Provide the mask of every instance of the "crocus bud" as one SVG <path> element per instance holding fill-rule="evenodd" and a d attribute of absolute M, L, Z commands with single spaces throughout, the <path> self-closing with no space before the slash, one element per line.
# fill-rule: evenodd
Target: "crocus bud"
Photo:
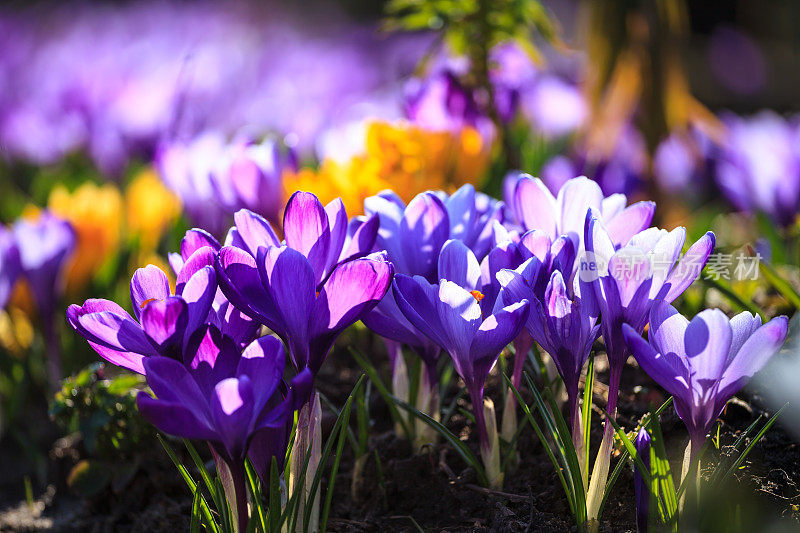
<path fill-rule="evenodd" d="M 503 474 L 501 470 L 499 438 L 497 428 L 495 409 L 492 399 L 486 398 L 483 405 L 483 411 L 485 422 L 487 437 L 487 443 L 481 445 L 481 454 L 486 474 L 490 487 L 497 489 L 502 488 L 503 480 Z"/>
<path fill-rule="evenodd" d="M 647 531 L 650 499 L 650 492 L 643 477 L 640 472 L 638 467 L 634 466 L 634 480 L 636 511 L 637 527 L 638 531 L 643 533 Z M 651 437 L 643 426 L 638 433 L 635 440 L 635 445 L 637 453 L 646 467 L 650 470 L 650 449 Z"/>
<path fill-rule="evenodd" d="M 289 498 L 291 498 L 297 489 L 307 453 L 311 453 L 306 470 L 305 480 L 299 500 L 299 516 L 304 516 L 306 507 L 313 506 L 307 530 L 313 532 L 318 530 L 319 524 L 319 492 L 312 502 L 310 496 L 312 486 L 321 458 L 321 407 L 319 395 L 317 392 L 310 402 L 299 411 L 296 434 L 291 454 L 290 463 Z M 297 522 L 297 531 L 303 531 L 302 519 Z"/>

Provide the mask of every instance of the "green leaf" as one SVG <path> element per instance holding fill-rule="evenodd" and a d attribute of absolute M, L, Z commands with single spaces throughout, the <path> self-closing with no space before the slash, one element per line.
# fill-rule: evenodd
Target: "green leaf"
<path fill-rule="evenodd" d="M 789 406 L 787 402 L 783 407 L 772 416 L 764 425 L 756 436 L 751 441 L 745 449 L 734 462 L 727 471 L 720 481 L 723 482 L 731 476 L 739 467 L 755 446 L 777 420 L 784 410 Z"/>
<path fill-rule="evenodd" d="M 336 453 L 334 456 L 334 463 L 331 470 L 329 481 L 325 497 L 325 500 L 320 522 L 320 531 L 327 531 L 327 523 L 334 490 L 334 486 L 340 463 L 345 441 L 346 441 L 347 431 L 349 427 L 349 421 L 351 413 L 349 405 L 347 411 L 344 415 L 344 420 L 340 432 L 338 440 Z"/>
<path fill-rule="evenodd" d="M 717 290 L 737 308 L 742 311 L 747 311 L 755 315 L 761 316 L 763 322 L 765 317 L 759 308 L 751 302 L 744 299 L 735 292 L 728 282 L 721 279 L 713 279 L 711 276 L 701 275 L 700 281 L 707 286 Z"/>
<path fill-rule="evenodd" d="M 247 458 L 245 465 L 246 480 L 252 497 L 251 500 L 256 520 L 251 518 L 250 524 L 260 526 L 260 531 L 264 532 L 268 531 L 267 524 L 267 518 L 264 506 L 264 500 L 258 476 L 253 466 L 251 461 Z M 273 455 L 270 472 L 271 482 L 273 474 L 277 480 L 277 461 Z M 271 490 L 269 506 L 272 508 L 273 503 L 272 499 L 273 495 Z M 278 494 L 278 509 L 280 509 L 280 497 Z"/>
<path fill-rule="evenodd" d="M 651 436 L 650 472 L 658 486 L 658 492 L 661 496 L 656 499 L 663 523 L 672 524 L 677 518 L 678 500 L 676 492 L 659 420 L 658 416 L 651 416 L 648 425 Z"/>
<path fill-rule="evenodd" d="M 591 407 L 593 399 L 594 373 L 594 357 L 590 356 L 586 376 L 583 399 L 582 412 L 582 421 L 584 433 L 585 465 L 590 465 L 590 446 L 591 424 Z"/>
<path fill-rule="evenodd" d="M 478 477 L 479 483 L 484 486 L 489 485 L 482 464 L 462 441 L 442 424 L 431 417 L 405 402 L 392 396 L 392 400 L 399 406 L 424 422 L 431 427 L 453 446 L 458 454 L 471 466 L 475 469 Z"/>

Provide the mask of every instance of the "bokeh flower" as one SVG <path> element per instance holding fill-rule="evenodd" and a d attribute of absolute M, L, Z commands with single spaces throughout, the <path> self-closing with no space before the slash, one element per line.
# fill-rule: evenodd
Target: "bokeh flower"
<path fill-rule="evenodd" d="M 138 173 L 131 181 L 125 190 L 125 206 L 128 236 L 135 239 L 141 252 L 145 253 L 155 251 L 163 235 L 177 219 L 181 211 L 181 205 L 179 199 L 166 187 L 152 168 L 147 168 Z"/>
<path fill-rule="evenodd" d="M 74 253 L 71 254 L 65 273 L 66 290 L 72 294 L 81 290 L 92 280 L 94 276 L 119 250 L 122 228 L 122 214 L 123 208 L 121 194 L 115 186 L 108 184 L 99 186 L 87 181 L 70 193 L 64 185 L 59 184 L 51 191 L 48 201 L 48 207 L 51 212 L 69 222 L 75 231 L 76 243 Z"/>

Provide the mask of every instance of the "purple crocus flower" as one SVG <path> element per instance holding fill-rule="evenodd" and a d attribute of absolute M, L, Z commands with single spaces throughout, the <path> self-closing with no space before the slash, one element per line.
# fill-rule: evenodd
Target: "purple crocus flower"
<path fill-rule="evenodd" d="M 137 397 L 137 405 L 144 418 L 164 432 L 178 437 L 208 441 L 213 453 L 240 531 L 245 531 L 248 522 L 244 462 L 254 440 L 263 433 L 277 438 L 277 444 L 285 444 L 282 438 L 288 416 L 294 407 L 294 389 L 284 396 L 281 391 L 285 360 L 283 347 L 278 339 L 268 336 L 260 338 L 249 345 L 241 352 L 229 338 L 223 336 L 212 326 L 198 332 L 184 362 L 160 356 L 149 357 L 144 362 L 147 381 L 156 398 L 143 391 Z M 282 463 L 286 448 L 269 450 L 262 444 L 255 452 L 261 464 L 270 462 L 263 452 L 274 453 Z M 297 382 L 309 386 L 308 376 L 302 375 Z"/>
<path fill-rule="evenodd" d="M 135 318 L 113 301 L 101 299 L 89 299 L 81 306 L 73 304 L 67 310 L 68 322 L 79 334 L 84 337 L 100 356 L 112 363 L 142 374 L 146 374 L 145 358 L 159 355 L 180 359 L 193 333 L 206 323 L 217 289 L 216 277 L 213 267 L 206 265 L 192 271 L 194 254 L 186 263 L 178 276 L 176 294 L 172 294 L 166 274 L 153 264 L 139 269 L 133 275 L 130 286 L 131 299 Z M 205 253 L 201 248 L 195 254 Z"/>
<path fill-rule="evenodd" d="M 673 397 L 676 412 L 686 425 L 690 438 L 690 461 L 695 461 L 708 433 L 729 399 L 739 391 L 769 360 L 782 346 L 788 332 L 788 318 L 780 315 L 762 326 L 760 317 L 743 312 L 730 319 L 719 309 L 703 310 L 690 321 L 682 316 L 668 302 L 658 302 L 650 312 L 649 344 L 642 338 L 639 331 L 626 324 L 622 326 L 624 337 L 641 367 Z"/>
<path fill-rule="evenodd" d="M 650 310 L 656 301 L 671 302 L 687 289 L 701 272 L 714 248 L 715 239 L 713 232 L 708 232 L 691 246 L 679 262 L 678 259 L 684 244 L 686 233 L 684 228 L 679 227 L 671 231 L 655 228 L 650 228 L 633 235 L 624 246 L 616 245 L 595 212 L 590 210 L 586 215 L 585 242 L 587 255 L 581 262 L 580 280 L 584 283 L 591 283 L 592 289 L 581 290 L 582 298 L 595 298 L 601 314 L 601 330 L 609 362 L 609 390 L 607 410 L 610 416 L 615 416 L 621 373 L 629 353 L 622 332 L 625 323 L 641 334 L 647 322 Z M 587 497 L 588 517 L 597 518 L 603 488 L 607 478 L 614 427 L 606 420 L 603 440 L 595 463 Z"/>
<path fill-rule="evenodd" d="M 640 472 L 638 466 L 634 466 L 634 481 L 637 529 L 639 533 L 646 533 L 648 529 L 649 517 L 650 498 L 651 494 L 644 478 Z M 638 454 L 650 474 L 650 454 L 651 438 L 646 428 L 642 427 L 637 434 L 634 444 Z"/>
<path fill-rule="evenodd" d="M 13 233 L 19 255 L 19 263 L 22 275 L 27 279 L 32 290 L 43 331 L 48 352 L 49 377 L 52 385 L 56 387 L 61 378 L 59 343 L 56 336 L 55 309 L 63 287 L 63 268 L 74 248 L 76 238 L 73 228 L 68 222 L 53 215 L 49 211 L 44 211 L 34 220 L 20 219 L 14 224 Z"/>
<path fill-rule="evenodd" d="M 4 227 L 0 226 L 0 309 L 4 308 L 7 303 L 16 280 L 21 271 L 20 256 L 19 250 L 12 232 Z"/>
<path fill-rule="evenodd" d="M 438 285 L 429 283 L 424 277 L 398 274 L 393 285 L 394 296 L 398 306 L 405 316 L 416 328 L 435 342 L 451 356 L 457 373 L 464 380 L 472 402 L 484 461 L 489 466 L 487 458 L 494 453 L 488 432 L 483 407 L 483 394 L 485 382 L 502 349 L 517 336 L 524 324 L 528 313 L 528 302 L 524 300 L 492 310 L 495 303 L 486 301 L 480 291 L 480 269 L 476 259 L 469 249 L 459 241 L 449 241 L 440 254 L 439 267 L 441 279 Z"/>
<path fill-rule="evenodd" d="M 595 211 L 605 224 L 613 243 L 618 246 L 624 244 L 635 234 L 649 226 L 655 210 L 655 203 L 647 201 L 638 202 L 627 207 L 627 197 L 622 194 L 613 194 L 606 197 L 597 183 L 585 177 L 579 177 L 568 180 L 560 189 L 555 197 L 541 180 L 526 174 L 520 173 L 506 178 L 505 190 L 507 195 L 506 200 L 518 224 L 526 231 L 536 229 L 543 231 L 553 241 L 563 235 L 570 236 L 577 252 L 583 249 L 582 239 L 587 210 L 591 209 Z"/>
<path fill-rule="evenodd" d="M 388 258 L 394 265 L 397 272 L 410 276 L 421 276 L 433 283 L 443 276 L 440 251 L 448 239 L 457 239 L 472 249 L 475 256 L 482 257 L 489 252 L 493 237 L 493 223 L 503 219 L 504 205 L 474 190 L 471 185 L 465 185 L 451 195 L 430 191 L 417 195 L 407 206 L 394 192 L 386 191 L 365 200 L 365 212 L 378 218 L 380 225 L 375 247 L 386 250 Z M 398 356 L 396 341 L 409 346 L 421 357 L 430 405 L 418 405 L 423 410 L 438 409 L 438 382 L 437 365 L 440 352 L 439 344 L 416 328 L 404 315 L 396 303 L 393 292 L 389 292 L 364 319 L 364 323 L 373 331 L 388 340 L 393 374 L 404 361 Z"/>
<path fill-rule="evenodd" d="M 727 126 L 727 137 L 719 154 L 716 169 L 716 180 L 725 195 L 737 209 L 750 212 L 760 211 L 768 215 L 779 224 L 787 226 L 794 222 L 800 206 L 800 135 L 796 127 L 771 111 L 764 111 L 751 118 L 744 119 L 731 114 L 724 115 L 723 119 Z"/>
<path fill-rule="evenodd" d="M 296 157 L 292 151 L 282 153 L 278 143 L 269 138 L 260 143 L 235 141 L 228 145 L 212 176 L 212 184 L 218 200 L 231 214 L 241 208 L 245 208 L 273 221 L 279 220 L 280 211 L 283 206 L 284 194 L 282 176 L 286 169 L 296 170 Z"/>
<path fill-rule="evenodd" d="M 524 299 L 530 302 L 531 310 L 526 321 L 526 329 L 531 336 L 552 358 L 563 380 L 568 396 L 570 420 L 574 434 L 578 417 L 578 389 L 581 372 L 591 350 L 592 344 L 598 335 L 600 326 L 596 324 L 598 314 L 592 298 L 582 299 L 576 295 L 560 270 L 550 270 L 537 257 L 532 257 L 515 270 L 505 269 L 498 273 L 497 277 L 503 288 L 495 306 L 507 305 Z M 547 278 L 544 290 L 539 290 L 542 278 Z"/>
<path fill-rule="evenodd" d="M 316 374 L 338 335 L 376 305 L 388 290 L 395 269 L 379 254 L 350 260 L 336 265 L 321 285 L 314 267 L 314 262 L 299 251 L 288 246 L 259 247 L 255 259 L 247 252 L 235 246 L 225 246 L 220 250 L 216 265 L 223 292 L 232 303 L 254 319 L 272 329 L 286 342 L 296 369 L 302 370 L 307 367 Z M 314 251 L 313 245 L 306 250 Z"/>
<path fill-rule="evenodd" d="M 318 286 L 324 282 L 338 264 L 366 255 L 372 250 L 377 234 L 379 221 L 376 216 L 349 221 L 342 200 L 337 198 L 324 207 L 314 194 L 297 190 L 290 198 L 284 211 L 283 226 L 285 240 L 282 244 L 270 223 L 261 216 L 246 209 L 239 210 L 234 216 L 235 225 L 228 234 L 226 245 L 235 246 L 256 258 L 260 248 L 284 245 L 303 254 L 313 269 L 315 282 Z"/>
<path fill-rule="evenodd" d="M 200 229 L 195 228 L 187 231 L 181 242 L 179 253 L 169 253 L 169 262 L 175 273 L 180 279 L 178 286 L 182 286 L 185 280 L 199 270 L 207 266 L 214 267 L 216 255 L 221 247 L 220 243 L 210 234 Z M 239 347 L 244 347 L 254 340 L 258 334 L 259 324 L 230 303 L 218 287 L 206 322 L 213 324 L 223 333 L 235 341 Z"/>
<path fill-rule="evenodd" d="M 423 80 L 415 78 L 406 83 L 405 92 L 404 112 L 407 118 L 421 127 L 437 131 L 458 131 L 467 126 L 475 126 L 481 119 L 481 114 L 473 93 L 460 82 L 455 72 L 445 68 L 429 76 Z"/>
<path fill-rule="evenodd" d="M 195 224 L 215 235 L 221 235 L 229 225 L 231 211 L 217 200 L 212 177 L 219 162 L 223 160 L 225 152 L 225 140 L 221 134 L 214 132 L 206 132 L 188 143 L 178 141 L 161 145 L 156 152 L 155 163 L 163 180 L 181 200 L 185 212 Z"/>

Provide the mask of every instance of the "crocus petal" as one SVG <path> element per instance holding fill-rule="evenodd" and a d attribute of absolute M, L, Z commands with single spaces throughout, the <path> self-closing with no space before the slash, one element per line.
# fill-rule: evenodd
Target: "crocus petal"
<path fill-rule="evenodd" d="M 658 296 L 662 290 L 668 291 L 670 287 L 665 285 L 665 281 L 672 267 L 678 259 L 684 243 L 686 232 L 683 227 L 677 227 L 659 239 L 652 248 L 649 255 L 651 260 L 653 281 L 651 288 L 650 297 L 656 299 Z"/>
<path fill-rule="evenodd" d="M 248 315 L 275 331 L 279 331 L 281 324 L 275 304 L 262 283 L 256 264 L 255 258 L 246 251 L 234 246 L 225 246 L 219 252 L 215 266 L 221 290 L 229 301 L 238 308 L 245 311 Z"/>
<path fill-rule="evenodd" d="M 263 217 L 247 209 L 241 209 L 234 214 L 234 219 L 237 235 L 244 243 L 251 255 L 255 256 L 259 247 L 280 246 L 280 241 L 270 223 Z"/>
<path fill-rule="evenodd" d="M 604 220 L 610 220 L 622 211 L 624 210 L 627 203 L 627 199 L 626 195 L 619 193 L 614 193 L 603 199 L 601 206 L 601 214 Z"/>
<path fill-rule="evenodd" d="M 188 306 L 183 299 L 176 297 L 169 297 L 164 300 L 147 303 L 141 313 L 141 320 L 142 328 L 148 337 L 162 350 L 166 350 L 182 340 L 182 335 L 186 328 L 188 320 Z"/>
<path fill-rule="evenodd" d="M 436 308 L 443 328 L 442 333 L 446 341 L 442 348 L 449 352 L 453 358 L 457 368 L 465 369 L 468 362 L 463 359 L 469 356 L 471 342 L 481 324 L 481 309 L 478 302 L 471 292 L 450 281 L 442 280 L 439 286 Z"/>
<path fill-rule="evenodd" d="M 175 295 L 181 295 L 186 284 L 193 275 L 205 267 L 213 267 L 216 259 L 216 251 L 210 247 L 202 247 L 194 252 L 185 262 L 177 274 Z"/>
<path fill-rule="evenodd" d="M 151 300 L 162 300 L 171 295 L 169 281 L 166 275 L 161 269 L 152 264 L 136 270 L 131 280 L 130 287 L 130 294 L 135 316 L 139 319 L 141 315 L 143 307 Z"/>
<path fill-rule="evenodd" d="M 114 364 L 127 368 L 143 374 L 142 357 L 157 355 L 156 350 L 139 326 L 129 318 L 109 311 L 102 311 L 88 314 L 78 317 L 78 323 L 82 332 L 89 333 L 87 339 L 95 345 L 101 346 L 105 349 L 100 354 Z"/>
<path fill-rule="evenodd" d="M 529 310 L 529 304 L 526 299 L 501 309 L 487 318 L 474 333 L 469 350 L 470 364 L 472 368 L 471 377 L 478 383 L 483 384 L 500 353 L 519 333 L 526 321 Z M 470 377 L 462 375 L 465 380 Z"/>
<path fill-rule="evenodd" d="M 435 303 L 438 298 L 438 286 L 429 283 L 420 276 L 411 277 L 400 274 L 396 274 L 392 285 L 394 297 L 398 307 L 409 322 L 421 332 L 441 347 L 445 347 L 447 343 L 442 324 Z"/>
<path fill-rule="evenodd" d="M 240 357 L 239 349 L 231 338 L 222 335 L 215 326 L 208 324 L 193 333 L 187 342 L 187 346 L 184 351 L 184 362 L 191 370 L 193 376 L 203 391 L 211 391 L 216 383 L 223 379 L 233 376 Z"/>
<path fill-rule="evenodd" d="M 560 234 L 574 235 L 579 241 L 584 229 L 586 214 L 589 209 L 600 211 L 602 204 L 603 194 L 598 183 L 582 176 L 567 181 L 559 191 L 556 203 L 556 213 L 560 214 L 559 229 Z"/>
<path fill-rule="evenodd" d="M 354 218 L 350 223 L 348 229 L 349 236 L 348 241 L 343 249 L 339 260 L 343 261 L 363 256 L 371 252 L 375 244 L 380 224 L 380 215 L 374 214 L 362 222 Z"/>
<path fill-rule="evenodd" d="M 180 249 L 182 258 L 185 262 L 196 250 L 208 246 L 217 252 L 221 247 L 219 241 L 209 233 L 202 229 L 194 228 L 188 230 L 181 241 Z"/>
<path fill-rule="evenodd" d="M 277 338 L 270 336 L 265 336 L 254 341 L 244 349 L 236 372 L 236 376 L 247 376 L 258 385 L 254 390 L 254 404 L 256 411 L 260 411 L 275 392 L 283 377 L 285 366 L 284 346 Z"/>
<path fill-rule="evenodd" d="M 660 301 L 655 304 L 650 310 L 649 319 L 650 324 L 649 333 L 650 342 L 658 352 L 668 354 L 683 355 L 685 351 L 684 339 L 689 322 L 686 318 L 681 315 L 676 309 L 666 302 Z"/>
<path fill-rule="evenodd" d="M 697 314 L 689 323 L 686 329 L 684 337 L 685 353 L 688 358 L 693 380 L 696 385 L 704 387 L 707 380 L 712 381 L 718 381 L 721 377 L 731 347 L 732 332 L 729 321 L 723 312 L 717 309 L 706 309 Z"/>
<path fill-rule="evenodd" d="M 217 290 L 216 274 L 213 266 L 205 266 L 188 279 L 183 289 L 181 296 L 188 306 L 186 331 L 190 335 L 206 321 L 214 300 Z"/>
<path fill-rule="evenodd" d="M 164 433 L 183 438 L 201 440 L 214 440 L 218 438 L 216 432 L 206 423 L 197 418 L 190 409 L 177 402 L 171 402 L 153 398 L 144 391 L 139 391 L 136 401 L 139 412 L 147 421 Z"/>
<path fill-rule="evenodd" d="M 744 342 L 763 324 L 759 315 L 754 315 L 746 311 L 743 311 L 732 318 L 730 322 L 732 333 L 732 338 L 731 347 L 726 365 L 727 366 L 739 352 Z"/>
<path fill-rule="evenodd" d="M 785 341 L 788 330 L 788 319 L 784 316 L 779 316 L 757 329 L 741 346 L 725 369 L 720 383 L 717 402 L 719 408 L 723 404 L 740 389 L 744 386 L 749 379 L 764 367 L 768 361 L 781 347 Z"/>
<path fill-rule="evenodd" d="M 246 442 L 252 431 L 254 423 L 254 394 L 252 382 L 247 376 L 224 379 L 216 384 L 210 400 L 212 418 L 216 429 L 228 453 L 233 457 L 242 457 L 246 451 Z"/>
<path fill-rule="evenodd" d="M 630 206 L 612 216 L 607 215 L 605 211 L 605 204 L 603 214 L 606 226 L 610 237 L 615 244 L 620 245 L 625 245 L 630 239 L 634 235 L 647 228 L 651 222 L 655 211 L 656 203 L 649 201 L 641 201 Z M 623 202 L 626 200 L 624 196 L 622 198 Z"/>
<path fill-rule="evenodd" d="M 475 204 L 475 197 L 476 193 L 474 188 L 471 184 L 466 184 L 461 187 L 447 199 L 446 205 L 450 226 L 450 237 L 453 239 L 466 240 L 470 237 L 469 233 L 474 227 L 474 222 L 477 216 Z"/>
<path fill-rule="evenodd" d="M 212 426 L 208 411 L 208 394 L 212 391 L 203 391 L 195 380 L 186 366 L 182 363 L 167 357 L 155 356 L 146 358 L 144 362 L 148 385 L 159 400 L 180 404 L 189 409 L 196 418 L 210 427 Z"/>
<path fill-rule="evenodd" d="M 540 229 L 552 239 L 556 237 L 556 200 L 541 180 L 527 175 L 522 175 L 516 185 L 513 196 L 513 208 L 520 220 L 519 221 L 526 230 Z"/>
<path fill-rule="evenodd" d="M 400 243 L 406 267 L 413 273 L 421 275 L 427 279 L 434 280 L 436 276 L 436 262 L 442 246 L 449 236 L 449 220 L 447 211 L 441 200 L 434 193 L 427 192 L 419 195 L 413 199 L 406 209 L 400 225 L 399 232 Z"/>
<path fill-rule="evenodd" d="M 665 283 L 665 287 L 669 285 L 669 290 L 664 298 L 666 301 L 671 302 L 684 292 L 699 275 L 707 262 L 709 257 L 713 251 L 715 244 L 715 236 L 712 232 L 708 232 L 693 244 L 670 274 Z"/>
<path fill-rule="evenodd" d="M 330 237 L 329 253 L 326 262 L 327 267 L 326 274 L 338 261 L 347 236 L 348 222 L 347 214 L 341 198 L 336 198 L 324 207 L 325 209 L 329 223 Z"/>
<path fill-rule="evenodd" d="M 451 281 L 462 287 L 468 288 L 470 290 L 480 288 L 481 268 L 471 250 L 460 240 L 448 240 L 441 249 L 438 260 L 438 278 Z"/>
<path fill-rule="evenodd" d="M 670 394 L 677 398 L 682 398 L 686 396 L 688 391 L 688 384 L 685 377 L 685 371 L 682 367 L 678 367 L 664 355 L 657 352 L 628 324 L 623 324 L 622 331 L 625 341 L 642 369 L 655 381 Z"/>
<path fill-rule="evenodd" d="M 318 198 L 313 194 L 301 191 L 296 191 L 287 203 L 283 221 L 286 245 L 306 256 L 315 273 L 317 282 L 322 281 L 328 256 L 331 239 L 330 227 L 327 213 Z"/>
<path fill-rule="evenodd" d="M 299 251 L 286 247 L 273 247 L 268 249 L 263 248 L 259 249 L 258 260 L 259 274 L 268 290 L 280 318 L 280 326 L 276 332 L 287 340 L 292 355 L 297 368 L 302 368 L 308 362 L 304 360 L 309 342 L 310 319 L 315 300 L 316 288 L 315 273 L 306 257 Z"/>

